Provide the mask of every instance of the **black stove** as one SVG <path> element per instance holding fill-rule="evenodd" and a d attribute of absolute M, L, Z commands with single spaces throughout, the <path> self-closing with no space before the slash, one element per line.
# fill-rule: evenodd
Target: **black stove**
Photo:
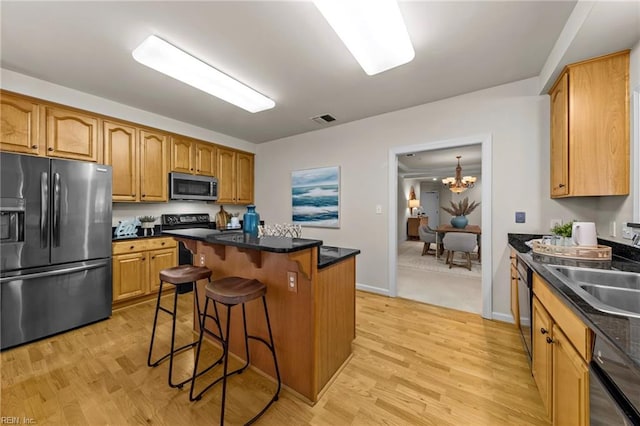
<path fill-rule="evenodd" d="M 171 230 L 193 228 L 215 228 L 214 224 L 210 222 L 209 214 L 197 213 L 195 214 L 165 214 L 161 215 L 161 223 L 162 229 Z"/>

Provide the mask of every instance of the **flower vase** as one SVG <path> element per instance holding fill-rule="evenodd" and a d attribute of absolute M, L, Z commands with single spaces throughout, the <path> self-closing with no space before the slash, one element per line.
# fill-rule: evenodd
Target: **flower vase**
<path fill-rule="evenodd" d="M 256 205 L 247 205 L 247 212 L 243 216 L 243 232 L 250 235 L 254 237 L 258 237 L 258 227 L 260 220 L 259 214 L 255 211 Z"/>
<path fill-rule="evenodd" d="M 468 222 L 468 219 L 463 215 L 461 216 L 453 216 L 450 223 L 454 228 L 463 229 L 467 226 Z"/>

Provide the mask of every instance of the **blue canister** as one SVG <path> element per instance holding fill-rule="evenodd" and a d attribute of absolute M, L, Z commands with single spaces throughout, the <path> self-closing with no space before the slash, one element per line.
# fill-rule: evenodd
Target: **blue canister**
<path fill-rule="evenodd" d="M 258 235 L 258 227 L 260 220 L 259 214 L 255 211 L 256 205 L 247 205 L 247 211 L 243 217 L 243 232 L 252 236 L 257 237 Z"/>

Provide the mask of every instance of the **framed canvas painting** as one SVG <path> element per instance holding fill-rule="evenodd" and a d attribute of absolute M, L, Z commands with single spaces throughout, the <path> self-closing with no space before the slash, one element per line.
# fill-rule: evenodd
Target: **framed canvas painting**
<path fill-rule="evenodd" d="M 291 176 L 292 216 L 293 224 L 310 227 L 320 227 L 339 228 L 340 200 L 340 166 L 327 167 L 293 171 Z"/>

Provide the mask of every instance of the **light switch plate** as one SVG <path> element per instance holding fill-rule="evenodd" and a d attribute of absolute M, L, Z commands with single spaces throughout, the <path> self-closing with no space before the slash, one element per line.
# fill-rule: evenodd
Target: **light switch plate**
<path fill-rule="evenodd" d="M 524 212 L 515 212 L 515 223 L 525 223 L 526 217 L 526 213 Z"/>

